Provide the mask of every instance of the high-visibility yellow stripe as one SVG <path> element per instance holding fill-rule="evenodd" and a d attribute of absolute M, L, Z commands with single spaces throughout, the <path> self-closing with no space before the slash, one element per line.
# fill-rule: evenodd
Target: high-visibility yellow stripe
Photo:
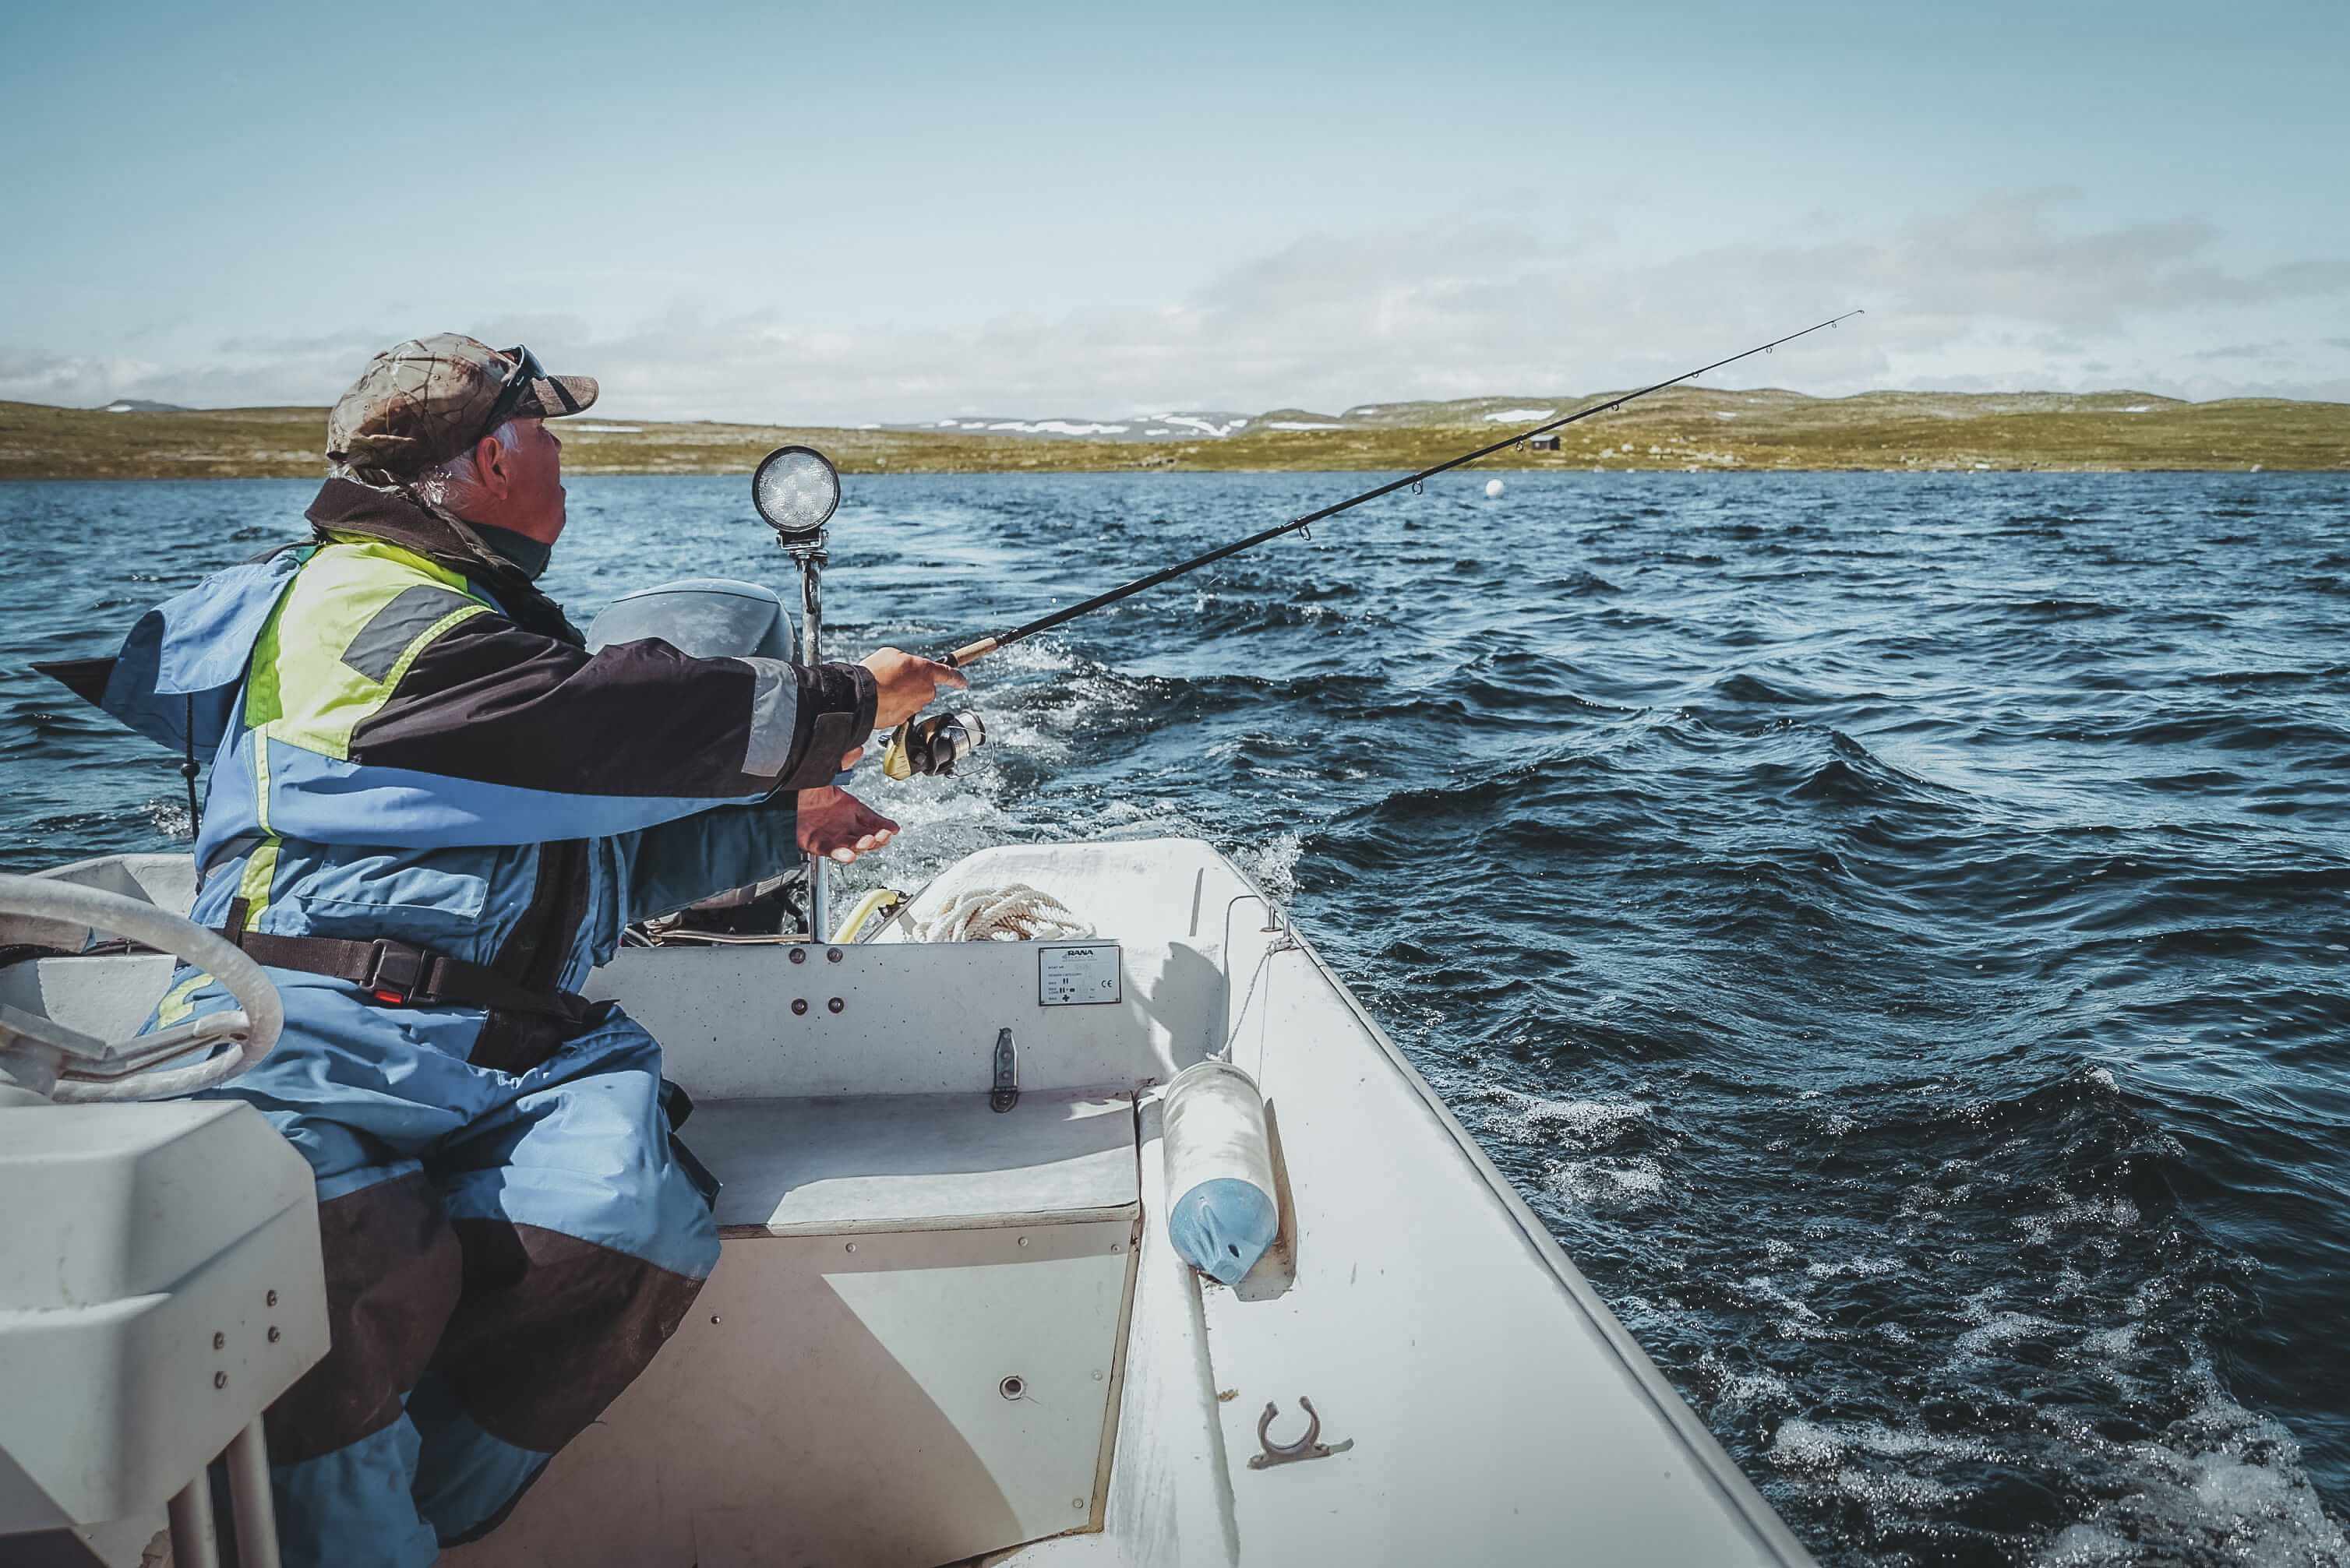
<path fill-rule="evenodd" d="M 280 689 L 277 675 L 278 629 L 294 590 L 289 589 L 272 609 L 250 657 L 244 705 L 244 722 L 247 728 L 262 728 L 281 716 Z M 298 570 L 295 583 L 300 583 Z"/>
<path fill-rule="evenodd" d="M 279 854 L 280 841 L 274 836 L 255 849 L 248 859 L 238 887 L 237 897 L 246 902 L 245 927 L 251 929 L 269 905 Z"/>
<path fill-rule="evenodd" d="M 334 543 L 307 561 L 280 602 L 255 645 L 246 705 L 246 722 L 265 734 L 335 760 L 348 760 L 351 736 L 359 726 L 382 708 L 423 649 L 459 622 L 494 608 L 478 598 L 433 622 L 409 643 L 382 681 L 374 681 L 342 660 L 353 640 L 393 598 L 421 583 L 432 583 L 473 597 L 464 576 L 398 546 L 360 535 L 335 534 Z"/>
<path fill-rule="evenodd" d="M 168 992 L 157 1008 L 157 1027 L 167 1027 L 186 1018 L 192 1011 L 194 992 L 212 982 L 212 976 L 199 972 L 182 981 Z"/>

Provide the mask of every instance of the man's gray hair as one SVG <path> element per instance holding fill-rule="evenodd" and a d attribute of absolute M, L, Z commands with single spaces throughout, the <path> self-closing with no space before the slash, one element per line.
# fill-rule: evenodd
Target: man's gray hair
<path fill-rule="evenodd" d="M 460 454 L 419 474 L 411 485 L 416 497 L 431 508 L 467 517 L 480 494 L 481 476 L 476 461 L 477 442 Z M 516 421 L 508 420 L 489 432 L 508 453 L 518 450 L 521 437 Z"/>

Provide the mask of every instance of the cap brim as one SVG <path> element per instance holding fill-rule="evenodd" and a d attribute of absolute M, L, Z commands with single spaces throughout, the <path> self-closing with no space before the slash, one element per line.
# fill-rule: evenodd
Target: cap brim
<path fill-rule="evenodd" d="M 599 391 L 598 382 L 590 377 L 563 376 L 534 379 L 513 408 L 512 417 L 554 419 L 583 412 L 596 401 Z"/>

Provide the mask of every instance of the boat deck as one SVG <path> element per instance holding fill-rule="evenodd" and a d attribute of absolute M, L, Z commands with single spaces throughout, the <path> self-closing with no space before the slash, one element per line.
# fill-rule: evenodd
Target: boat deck
<path fill-rule="evenodd" d="M 683 1330 L 599 1425 L 567 1449 L 496 1535 L 448 1555 L 454 1568 L 960 1563 L 1170 1564 L 1553 1561 L 1660 1564 L 1804 1563 L 1807 1557 L 1471 1142 L 1307 945 L 1268 925 L 1261 896 L 1208 845 L 1172 840 L 989 850 L 962 862 L 924 895 L 923 908 L 961 888 L 1025 883 L 1054 895 L 1119 945 L 1123 988 L 1114 1005 L 1043 1005 L 1036 944 L 878 944 L 828 951 L 740 948 L 628 952 L 599 981 L 655 1031 L 698 1107 L 686 1138 L 723 1179 L 724 1257 Z M 1202 1280 L 1157 1231 L 1166 1203 L 1154 1087 L 1224 1044 L 1265 1089 L 1277 1134 L 1284 1235 L 1237 1290 Z M 1273 1443 L 1300 1437 L 1310 1397 L 1330 1457 L 1253 1467 L 1268 1404 Z M 1022 1101 L 1010 1114 L 988 1109 L 990 1047 L 1007 1026 L 1018 1040 Z"/>

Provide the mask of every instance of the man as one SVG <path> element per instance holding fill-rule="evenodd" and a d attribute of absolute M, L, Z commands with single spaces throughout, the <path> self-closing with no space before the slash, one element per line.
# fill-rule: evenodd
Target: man
<path fill-rule="evenodd" d="M 886 842 L 896 826 L 830 785 L 876 726 L 894 727 L 961 675 L 891 649 L 855 665 L 691 658 L 655 639 L 586 651 L 579 635 L 533 584 L 566 523 L 559 441 L 546 422 L 590 406 L 594 381 L 546 376 L 532 355 L 440 334 L 380 354 L 329 417 L 330 477 L 309 512 L 311 540 L 215 576 L 141 620 L 107 680 L 105 706 L 190 755 L 218 748 L 196 852 L 203 878 L 193 914 L 268 966 L 286 1002 L 285 1035 L 265 1062 L 217 1092 L 256 1105 L 311 1161 L 318 1186 L 333 1347 L 266 1415 L 281 1537 L 287 1564 L 410 1568 L 490 1529 L 547 1461 L 635 1377 L 678 1324 L 719 1253 L 708 1202 L 673 1147 L 655 1041 L 623 1013 L 575 994 L 629 923 L 777 873 L 803 848 L 848 860 Z M 231 1004 L 209 976 L 182 970 L 156 1013 L 159 1024 Z"/>

